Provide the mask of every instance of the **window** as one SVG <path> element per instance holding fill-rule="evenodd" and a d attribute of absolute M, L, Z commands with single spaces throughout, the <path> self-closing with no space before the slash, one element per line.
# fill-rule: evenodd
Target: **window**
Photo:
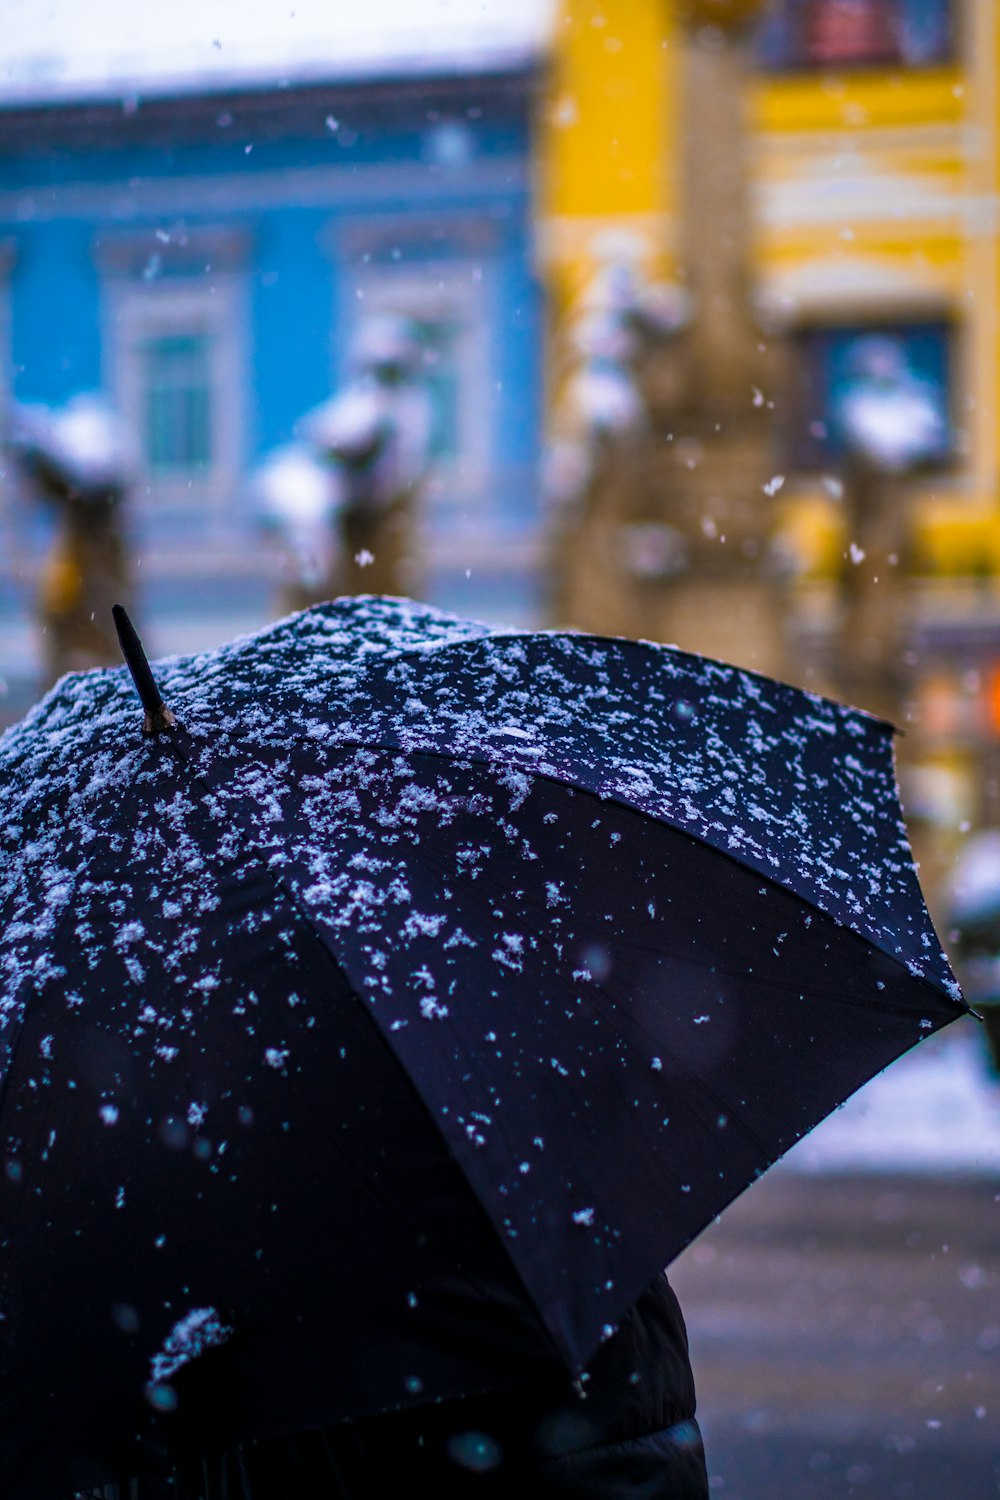
<path fill-rule="evenodd" d="M 140 378 L 144 395 L 143 448 L 150 471 L 155 476 L 203 475 L 210 470 L 212 461 L 212 423 L 211 340 L 206 334 L 168 334 L 144 341 L 140 353 L 142 372 Z"/>
<path fill-rule="evenodd" d="M 879 430 L 900 455 L 902 466 L 940 467 L 948 463 L 954 451 L 954 434 L 950 417 L 952 328 L 943 321 L 818 327 L 800 330 L 795 339 L 799 378 L 792 383 L 796 401 L 789 438 L 792 464 L 799 469 L 814 470 L 842 464 L 850 448 L 848 426 L 853 414 L 863 407 L 865 420 L 875 424 L 873 439 L 879 442 Z"/>
<path fill-rule="evenodd" d="M 245 362 L 239 358 L 245 329 L 239 277 L 221 274 L 211 277 L 177 274 L 150 280 L 116 277 L 110 286 L 109 384 L 131 429 L 138 434 L 144 485 L 153 505 L 190 509 L 206 503 L 226 504 L 236 493 L 240 464 Z"/>
<path fill-rule="evenodd" d="M 758 52 L 762 66 L 776 70 L 810 68 L 842 68 L 889 66 L 922 67 L 949 61 L 953 51 L 953 0 L 773 0 L 760 27 Z"/>
<path fill-rule="evenodd" d="M 416 319 L 422 343 L 423 378 L 429 394 L 432 411 L 430 446 L 431 460 L 436 463 L 452 463 L 460 456 L 461 440 L 459 375 L 456 345 L 461 333 L 460 325 L 452 319 L 441 317 L 435 319 Z"/>

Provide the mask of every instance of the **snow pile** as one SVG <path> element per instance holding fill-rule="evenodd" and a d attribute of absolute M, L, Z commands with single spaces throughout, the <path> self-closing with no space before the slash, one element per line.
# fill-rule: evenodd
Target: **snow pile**
<path fill-rule="evenodd" d="M 914 1050 L 868 1084 L 789 1152 L 781 1169 L 806 1173 L 869 1171 L 876 1172 L 919 1172 L 1000 1177 L 1000 1079 L 988 1069 L 984 1040 L 976 1034 L 977 1024 L 970 1020 Z"/>

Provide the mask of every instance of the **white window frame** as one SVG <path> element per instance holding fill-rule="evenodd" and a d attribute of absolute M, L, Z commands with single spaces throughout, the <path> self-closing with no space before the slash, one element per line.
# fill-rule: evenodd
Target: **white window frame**
<path fill-rule="evenodd" d="M 141 436 L 145 432 L 143 346 L 147 341 L 170 335 L 206 336 L 210 342 L 211 432 L 211 463 L 201 475 L 179 476 L 150 472 L 140 445 L 138 502 L 141 508 L 187 510 L 205 507 L 223 509 L 236 492 L 241 472 L 245 407 L 243 342 L 245 325 L 243 277 L 225 272 L 208 276 L 166 275 L 161 279 L 115 278 L 110 289 L 106 348 L 110 364 L 105 377 L 129 430 Z"/>

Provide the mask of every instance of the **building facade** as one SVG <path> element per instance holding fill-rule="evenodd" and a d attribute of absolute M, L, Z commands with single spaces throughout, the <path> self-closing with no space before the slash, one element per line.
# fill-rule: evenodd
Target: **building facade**
<path fill-rule="evenodd" d="M 531 256 L 530 147 L 537 58 L 524 56 L 453 70 L 429 63 L 396 76 L 324 77 L 200 90 L 190 84 L 135 96 L 0 101 L 0 390 L 15 401 L 59 406 L 80 391 L 105 391 L 123 414 L 135 445 L 139 472 L 126 519 L 139 582 L 138 605 L 153 651 L 199 648 L 267 619 L 276 599 L 273 558 L 248 499 L 247 476 L 264 455 L 291 438 L 298 420 L 344 382 L 352 333 L 366 316 L 402 312 L 420 328 L 434 412 L 432 469 L 418 517 L 420 592 L 440 604 L 522 618 L 537 614 L 538 459 L 541 425 L 541 299 Z M 24 491 L 7 461 L 0 522 L 0 669 L 15 699 L 29 693 L 33 659 L 32 600 L 50 522 Z"/>

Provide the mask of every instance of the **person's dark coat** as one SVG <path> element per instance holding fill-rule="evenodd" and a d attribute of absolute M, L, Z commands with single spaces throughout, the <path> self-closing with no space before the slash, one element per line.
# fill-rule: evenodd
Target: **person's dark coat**
<path fill-rule="evenodd" d="M 662 1275 L 639 1301 L 613 1337 L 602 1347 L 579 1383 L 566 1378 L 548 1388 L 499 1392 L 376 1416 L 313 1433 L 250 1445 L 176 1471 L 167 1485 L 116 1486 L 97 1492 L 102 1500 L 395 1500 L 403 1494 L 426 1494 L 436 1500 L 646 1500 L 708 1500 L 708 1486 L 683 1319 L 674 1292 Z"/>

